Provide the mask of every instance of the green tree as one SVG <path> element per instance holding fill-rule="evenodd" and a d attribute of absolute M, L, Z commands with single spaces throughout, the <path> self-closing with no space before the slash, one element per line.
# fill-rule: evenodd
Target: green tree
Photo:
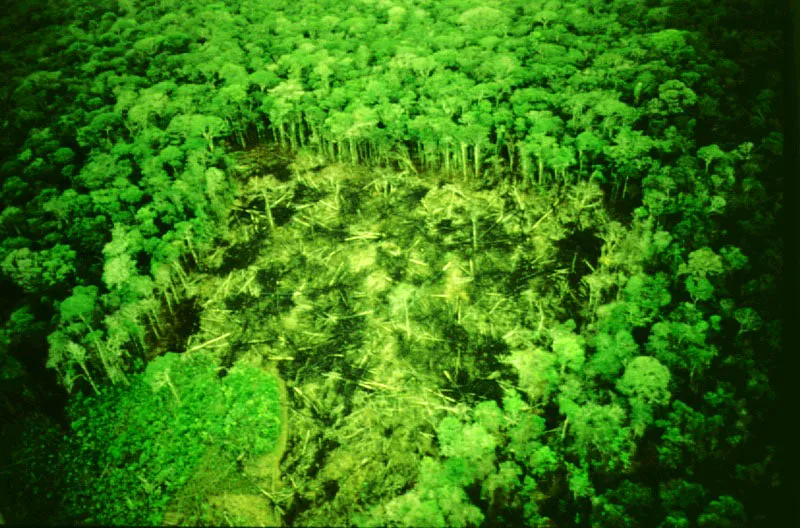
<path fill-rule="evenodd" d="M 658 89 L 659 93 L 658 99 L 651 100 L 651 111 L 658 113 L 662 112 L 671 115 L 679 114 L 683 113 L 697 102 L 697 95 L 681 81 L 672 79 L 661 84 Z"/>
<path fill-rule="evenodd" d="M 655 358 L 650 356 L 638 356 L 627 363 L 624 374 L 617 385 L 620 392 L 634 399 L 641 400 L 650 405 L 663 405 L 668 403 L 670 395 L 669 391 L 670 371 Z"/>
<path fill-rule="evenodd" d="M 723 274 L 724 268 L 723 261 L 721 257 L 708 247 L 704 247 L 690 253 L 688 257 L 688 263 L 681 264 L 678 269 L 678 275 L 687 275 L 685 282 L 686 288 L 694 302 L 711 300 L 714 296 L 715 289 L 708 277 Z"/>
<path fill-rule="evenodd" d="M 457 20 L 460 24 L 470 31 L 489 32 L 499 35 L 506 35 L 508 21 L 504 13 L 500 10 L 492 7 L 484 6 L 469 9 L 461 14 Z"/>
<path fill-rule="evenodd" d="M 127 382 L 127 377 L 122 369 L 119 356 L 112 356 L 103 341 L 103 332 L 95 328 L 95 321 L 99 316 L 101 308 L 98 302 L 98 288 L 94 286 L 76 286 L 69 297 L 62 301 L 59 307 L 60 320 L 59 325 L 64 333 L 82 343 L 90 343 L 94 352 L 100 360 L 104 372 L 109 379 L 115 383 L 119 381 Z M 59 347 L 57 339 L 51 343 L 51 347 Z M 58 350 L 54 354 L 62 354 Z"/>
<path fill-rule="evenodd" d="M 417 526 L 422 525 L 440 527 L 450 526 L 462 528 L 481 525 L 485 517 L 480 509 L 470 503 L 462 486 L 464 482 L 454 464 L 444 465 L 428 457 L 424 457 L 420 464 L 420 475 L 418 483 L 412 491 L 390 501 L 377 512 L 373 513 L 373 519 L 363 524 L 369 526 L 390 524 L 402 526 Z"/>
<path fill-rule="evenodd" d="M 728 495 L 722 495 L 715 500 L 711 501 L 703 513 L 698 516 L 697 521 L 699 527 L 704 528 L 731 528 L 739 526 L 745 526 L 747 523 L 747 517 L 743 505 L 734 498 Z"/>
<path fill-rule="evenodd" d="M 205 140 L 208 150 L 213 153 L 215 145 L 214 139 L 227 136 L 229 133 L 229 125 L 220 117 L 198 114 L 190 114 L 188 115 L 179 115 L 172 118 L 167 128 L 167 132 L 177 135 L 185 140 L 196 138 L 201 138 Z"/>
<path fill-rule="evenodd" d="M 26 247 L 11 250 L 6 255 L 1 264 L 2 272 L 28 293 L 39 293 L 51 288 L 60 286 L 65 289 L 69 287 L 75 271 L 77 254 L 69 245 L 57 244 L 51 248 L 39 251 L 32 251 Z"/>
<path fill-rule="evenodd" d="M 589 359 L 587 366 L 587 372 L 608 381 L 613 381 L 617 379 L 625 364 L 638 353 L 639 347 L 630 331 L 621 329 L 614 334 L 610 334 L 603 332 L 598 333 L 590 339 L 589 343 L 594 347 L 595 351 Z"/>
<path fill-rule="evenodd" d="M 708 173 L 709 165 L 715 160 L 719 159 L 723 159 L 726 157 L 726 153 L 719 148 L 716 144 L 706 146 L 702 147 L 697 150 L 697 157 L 701 158 L 705 163 L 705 172 Z"/>
<path fill-rule="evenodd" d="M 655 506 L 653 492 L 647 487 L 642 484 L 625 480 L 616 487 L 603 493 L 592 501 L 591 525 L 595 526 L 621 528 L 647 526 L 648 519 L 652 518 L 652 512 Z"/>
<path fill-rule="evenodd" d="M 701 373 L 710 366 L 711 362 L 718 354 L 718 348 L 714 345 L 707 342 L 711 328 L 709 322 L 705 320 L 702 313 L 692 304 L 684 303 L 674 310 L 665 321 L 660 321 L 653 324 L 648 340 L 645 346 L 648 353 L 652 354 L 674 374 L 678 370 L 688 369 L 691 379 L 697 374 Z"/>
<path fill-rule="evenodd" d="M 579 173 L 583 175 L 584 154 L 588 153 L 594 156 L 602 152 L 604 144 L 601 138 L 597 137 L 591 130 L 583 130 L 576 138 L 576 144 L 579 155 Z"/>
<path fill-rule="evenodd" d="M 669 403 L 670 393 L 669 389 L 670 377 L 670 371 L 656 359 L 650 356 L 639 356 L 627 363 L 624 374 L 617 384 L 617 390 L 629 398 L 631 426 L 636 436 L 642 436 L 649 425 L 653 423 L 654 410 Z"/>
<path fill-rule="evenodd" d="M 567 386 L 562 386 L 558 400 L 559 410 L 566 418 L 561 431 L 562 442 L 568 435 L 572 440 L 568 448 L 582 461 L 601 471 L 612 471 L 629 468 L 635 448 L 631 429 L 627 425 L 628 417 L 624 408 L 617 403 L 599 404 L 591 401 L 581 402 L 587 395 L 580 393 L 577 387 L 573 390 Z"/>
<path fill-rule="evenodd" d="M 85 377 L 91 386 L 95 394 L 99 394 L 99 390 L 91 374 L 89 366 L 89 356 L 87 350 L 81 345 L 75 342 L 61 332 L 54 332 L 48 336 L 48 341 L 50 346 L 47 367 L 56 369 L 60 380 L 63 386 L 70 392 L 76 380 L 81 376 L 75 373 L 75 364 L 79 366 Z"/>

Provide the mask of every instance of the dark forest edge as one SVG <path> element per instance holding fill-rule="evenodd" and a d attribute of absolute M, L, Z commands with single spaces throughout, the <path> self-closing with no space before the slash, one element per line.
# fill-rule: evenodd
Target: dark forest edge
<path fill-rule="evenodd" d="M 454 526 L 505 522 L 491 507 L 502 496 L 531 526 L 761 526 L 775 508 L 770 489 L 777 484 L 770 424 L 775 409 L 773 377 L 781 341 L 782 308 L 775 293 L 782 265 L 776 226 L 781 209 L 781 77 L 777 70 L 780 12 L 761 2 L 535 2 L 453 2 L 364 2 L 342 10 L 339 2 L 117 2 L 49 2 L 47 8 L 20 5 L 4 20 L 2 64 L 10 80 L 0 93 L 8 118 L 3 124 L 0 253 L 2 397 L 9 430 L 22 439 L 38 430 L 58 441 L 39 409 L 72 424 L 85 395 L 110 402 L 132 395 L 167 352 L 182 352 L 184 301 L 194 273 L 212 271 L 220 246 L 231 242 L 231 211 L 247 182 L 235 175 L 242 160 L 265 144 L 299 164 L 309 159 L 395 169 L 416 175 L 441 174 L 475 190 L 511 186 L 531 201 L 557 191 L 580 210 L 580 191 L 599 187 L 608 220 L 591 226 L 603 241 L 601 256 L 575 289 L 581 302 L 552 314 L 547 331 L 536 334 L 536 346 L 555 352 L 560 369 L 534 353 L 517 368 L 517 388 L 500 401 L 479 402 L 461 424 L 444 418 L 436 430 L 442 457 L 425 462 L 429 478 L 381 512 L 363 510 L 357 523 L 380 524 L 415 515 Z M 509 449 L 495 462 L 493 454 L 457 444 L 467 433 L 525 438 L 526 459 Z M 22 459 L 10 454 L 5 471 L 20 481 L 15 498 L 47 493 L 41 460 L 29 479 L 15 469 Z M 537 403 L 558 419 L 559 435 L 538 438 Z M 429 500 L 432 490 L 450 489 L 459 499 L 449 506 Z M 540 395 L 531 377 L 551 377 L 555 392 Z M 10 521 L 46 521 L 22 507 Z M 522 433 L 498 425 L 529 420 Z M 60 386 L 70 395 L 72 414 L 66 416 Z M 472 475 L 457 468 L 466 460 L 481 469 Z M 118 406 L 107 405 L 97 431 Z M 543 512 L 531 498 L 545 494 Z"/>

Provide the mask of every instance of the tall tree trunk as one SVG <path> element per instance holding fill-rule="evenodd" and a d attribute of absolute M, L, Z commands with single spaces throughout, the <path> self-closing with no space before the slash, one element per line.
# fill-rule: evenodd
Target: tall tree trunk
<path fill-rule="evenodd" d="M 532 183 L 532 178 L 531 161 L 529 157 L 523 150 L 523 146 L 518 144 L 520 163 L 521 167 L 521 171 L 523 179 L 526 183 Z"/>
<path fill-rule="evenodd" d="M 538 160 L 538 181 L 539 185 L 542 185 L 543 181 L 543 172 L 544 174 L 543 165 L 543 161 L 541 157 Z"/>
<path fill-rule="evenodd" d="M 285 148 L 286 142 L 286 137 L 287 135 L 284 122 L 279 125 L 280 140 L 279 141 L 281 148 Z"/>
<path fill-rule="evenodd" d="M 92 377 L 87 368 L 85 361 L 79 361 L 78 363 L 81 368 L 85 374 L 87 378 L 95 393 L 95 394 L 99 394 L 99 391 Z"/>
<path fill-rule="evenodd" d="M 290 145 L 292 152 L 297 152 L 297 141 L 296 137 L 297 137 L 296 125 L 294 121 L 290 125 L 289 135 Z"/>
<path fill-rule="evenodd" d="M 461 145 L 461 161 L 463 176 L 466 180 L 467 176 L 467 144 L 462 142 Z"/>
<path fill-rule="evenodd" d="M 298 124 L 297 128 L 298 136 L 299 141 L 301 148 L 304 148 L 306 143 L 303 123 L 302 119 Z"/>
<path fill-rule="evenodd" d="M 94 344 L 97 351 L 99 355 L 105 371 L 111 380 L 111 367 L 108 360 L 105 347 L 101 343 L 97 337 L 93 337 Z M 80 318 L 83 323 L 88 329 L 90 334 L 95 332 L 92 327 L 84 317 L 80 315 Z"/>
<path fill-rule="evenodd" d="M 157 313 L 155 317 L 153 314 L 154 312 L 151 308 L 146 314 L 149 321 L 154 334 L 157 339 L 161 338 L 159 330 L 159 326 L 157 321 Z"/>

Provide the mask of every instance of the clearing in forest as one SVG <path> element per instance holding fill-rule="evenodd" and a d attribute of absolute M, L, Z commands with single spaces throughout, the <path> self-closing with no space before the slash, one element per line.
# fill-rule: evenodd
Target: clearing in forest
<path fill-rule="evenodd" d="M 216 252 L 191 282 L 195 303 L 201 308 L 199 329 L 187 346 L 213 349 L 225 367 L 245 358 L 279 374 L 285 383 L 289 436 L 279 473 L 252 462 L 241 469 L 262 483 L 262 491 L 286 524 L 341 523 L 409 489 L 417 475 L 421 457 L 436 453 L 435 426 L 448 413 L 459 417 L 480 400 L 501 400 L 505 389 L 517 387 L 536 401 L 549 392 L 546 379 L 518 379 L 516 366 L 550 322 L 580 317 L 576 295 L 589 294 L 575 286 L 596 262 L 601 242 L 593 233 L 608 222 L 598 186 L 584 182 L 562 189 L 528 191 L 513 183 L 485 189 L 477 182 L 454 177 L 342 165 L 325 166 L 311 155 L 299 155 L 287 171 L 278 166 L 265 167 L 257 149 L 241 158 L 243 188 L 231 213 L 227 247 Z"/>

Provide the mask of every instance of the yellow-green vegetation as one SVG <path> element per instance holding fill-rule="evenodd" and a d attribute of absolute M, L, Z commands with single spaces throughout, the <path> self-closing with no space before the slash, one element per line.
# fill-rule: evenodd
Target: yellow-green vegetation
<path fill-rule="evenodd" d="M 290 521 L 304 525 L 335 524 L 346 518 L 383 524 L 385 512 L 373 508 L 421 479 L 436 452 L 437 428 L 443 418 L 468 419 L 470 404 L 503 396 L 513 385 L 503 381 L 513 375 L 532 376 L 537 370 L 513 362 L 524 353 L 527 339 L 546 339 L 545 331 L 561 316 L 569 270 L 560 267 L 556 242 L 569 236 L 569 227 L 583 213 L 578 200 L 599 200 L 602 194 L 595 183 L 582 183 L 568 194 L 555 191 L 543 195 L 513 186 L 488 189 L 447 176 L 433 177 L 341 165 L 308 168 L 302 156 L 294 163 L 292 179 L 282 182 L 271 174 L 251 174 L 234 207 L 230 249 L 218 259 L 217 269 L 225 269 L 227 258 L 236 258 L 243 267 L 222 274 L 212 268 L 197 276 L 195 290 L 202 307 L 199 332 L 190 339 L 190 347 L 214 347 L 216 355 L 243 354 L 277 364 L 287 383 L 292 405 L 289 449 L 283 463 L 284 482 L 266 490 L 281 510 L 296 516 Z M 486 479 L 492 493 L 504 485 L 511 496 L 521 491 L 506 480 L 520 470 L 516 463 L 489 459 L 480 474 L 454 484 L 462 495 L 464 486 Z M 515 420 L 539 420 L 537 411 L 512 397 Z M 278 206 L 293 212 L 279 223 L 269 220 Z M 538 386 L 541 391 L 553 391 L 560 381 L 558 374 Z M 554 364 L 577 352 L 543 352 Z M 501 421 L 513 429 L 512 417 L 496 418 L 497 444 L 506 442 L 497 429 Z M 455 522 L 460 512 L 452 510 L 439 524 Z M 604 224 L 602 209 L 597 209 L 591 224 Z M 566 332 L 554 349 L 560 351 L 571 334 Z M 415 526 L 422 517 L 409 517 L 404 523 Z M 536 268 L 524 257 L 535 254 Z M 476 509 L 467 502 L 454 508 Z M 534 436 L 517 442 L 539 442 Z M 530 392 L 538 389 L 520 382 Z"/>

